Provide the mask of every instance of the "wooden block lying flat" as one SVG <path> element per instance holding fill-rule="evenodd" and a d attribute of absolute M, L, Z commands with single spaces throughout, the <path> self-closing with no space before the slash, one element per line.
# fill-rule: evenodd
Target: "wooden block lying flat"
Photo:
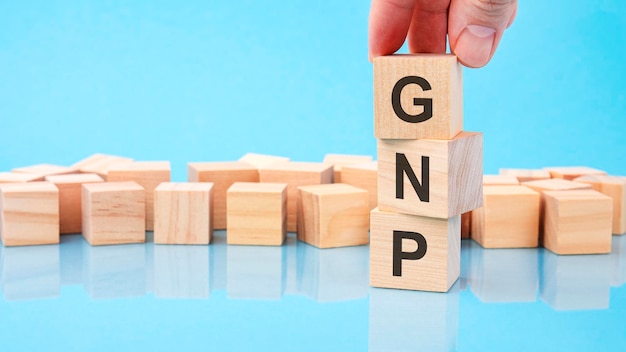
<path fill-rule="evenodd" d="M 227 190 L 227 243 L 245 245 L 282 245 L 286 237 L 287 229 L 286 225 L 287 217 L 287 183 L 270 183 L 236 182 Z"/>
<path fill-rule="evenodd" d="M 547 170 L 539 169 L 500 169 L 499 171 L 500 175 L 505 176 L 513 176 L 518 179 L 519 183 L 523 182 L 539 180 L 547 179 L 551 178 L 550 174 Z"/>
<path fill-rule="evenodd" d="M 70 174 L 66 175 L 61 175 L 47 176 L 45 180 L 56 185 L 59 191 L 60 234 L 80 233 L 82 230 L 82 210 L 81 201 L 82 184 L 87 183 L 91 183 L 104 182 L 102 178 L 96 174 Z"/>
<path fill-rule="evenodd" d="M 25 167 L 16 168 L 11 171 L 14 173 L 23 173 L 33 175 L 38 175 L 33 181 L 44 181 L 46 176 L 77 173 L 77 169 L 70 167 L 48 164 L 39 164 L 35 165 Z"/>
<path fill-rule="evenodd" d="M 5 246 L 19 246 L 32 245 L 59 244 L 59 195 L 57 187 L 53 183 L 43 182 L 32 182 L 30 183 L 8 183 L 0 185 L 0 237 Z"/>
<path fill-rule="evenodd" d="M 207 244 L 211 242 L 213 232 L 211 220 L 211 199 L 213 183 L 177 183 L 163 182 L 155 190 L 155 211 L 154 242 L 158 244 Z"/>
<path fill-rule="evenodd" d="M 370 161 L 370 162 L 358 164 L 344 166 L 341 172 L 341 178 L 343 183 L 367 190 L 369 195 L 369 206 L 371 211 L 378 206 L 378 165 L 377 161 Z"/>
<path fill-rule="evenodd" d="M 396 212 L 438 218 L 450 218 L 480 207 L 482 202 L 483 138 L 481 133 L 469 132 L 462 132 L 451 140 L 422 139 L 418 140 L 378 140 L 378 206 L 381 211 Z"/>
<path fill-rule="evenodd" d="M 443 54 L 411 54 L 409 55 L 393 55 L 374 58 L 374 99 L 375 137 L 386 139 L 451 139 L 461 131 L 463 126 L 463 109 L 462 68 L 455 55 Z"/>
<path fill-rule="evenodd" d="M 367 244 L 369 240 L 368 236 L 369 224 L 369 196 L 366 190 L 345 184 L 336 183 L 310 186 L 303 186 L 298 188 L 300 194 L 298 198 L 298 224 L 297 228 L 298 239 L 319 248 L 343 247 Z"/>
<path fill-rule="evenodd" d="M 21 173 L 11 172 L 0 172 L 0 183 L 18 183 L 31 182 L 36 181 L 41 179 L 41 176 L 36 174 Z"/>
<path fill-rule="evenodd" d="M 259 182 L 259 170 L 254 166 L 245 162 L 194 162 L 188 164 L 188 182 L 211 182 L 214 184 L 212 197 L 213 219 L 214 229 L 226 229 L 227 225 L 226 211 L 227 203 L 227 190 L 235 182 Z"/>
<path fill-rule="evenodd" d="M 341 179 L 342 171 L 342 167 L 348 165 L 359 164 L 366 163 L 372 161 L 372 157 L 364 155 L 356 155 L 334 154 L 326 154 L 323 161 L 325 164 L 329 164 L 333 165 L 334 172 L 333 179 L 333 183 L 346 183 Z"/>
<path fill-rule="evenodd" d="M 460 228 L 461 216 L 456 216 L 449 219 L 440 219 L 380 211 L 376 209 L 371 212 L 370 251 L 370 285 L 376 287 L 405 289 L 442 292 L 447 292 L 460 275 Z"/>
<path fill-rule="evenodd" d="M 580 166 L 575 166 L 573 167 L 549 167 L 545 168 L 550 174 L 552 178 L 557 178 L 561 179 L 572 180 L 578 177 L 589 175 L 604 175 L 608 174 L 604 171 L 588 167 Z"/>
<path fill-rule="evenodd" d="M 519 185 L 519 181 L 517 177 L 510 175 L 483 175 L 483 186 L 487 186 L 508 185 Z"/>
<path fill-rule="evenodd" d="M 287 184 L 287 230 L 290 232 L 295 232 L 297 228 L 297 212 L 298 194 L 297 187 L 302 186 L 331 183 L 333 175 L 333 166 L 328 164 L 309 162 L 290 162 L 281 164 L 272 165 L 259 169 L 260 182 L 275 182 Z"/>
<path fill-rule="evenodd" d="M 88 183 L 82 185 L 82 194 L 83 236 L 91 246 L 132 243 L 145 243 L 145 212 L 146 199 L 144 190 L 137 182 L 106 182 L 104 183 Z"/>
<path fill-rule="evenodd" d="M 598 191 L 612 198 L 613 202 L 613 217 L 612 230 L 613 234 L 620 235 L 626 233 L 626 177 L 620 176 L 592 175 L 578 177 L 573 181 L 577 182 L 590 184 L 594 190 Z"/>
<path fill-rule="evenodd" d="M 107 178 L 107 182 L 120 182 L 133 181 L 142 186 L 145 192 L 146 214 L 145 220 L 146 222 L 146 231 L 152 231 L 154 226 L 154 190 L 161 182 L 170 182 L 171 172 L 170 161 L 142 161 L 140 162 L 126 162 L 114 164 L 109 166 Z"/>
<path fill-rule="evenodd" d="M 133 162 L 133 159 L 119 156 L 100 154 L 94 154 L 90 156 L 73 164 L 72 167 L 78 170 L 82 173 L 93 173 L 97 174 L 106 180 L 106 176 L 108 175 L 108 170 L 111 165 L 124 163 L 128 163 Z"/>
<path fill-rule="evenodd" d="M 611 198 L 593 190 L 572 190 L 568 191 L 544 191 L 545 205 L 544 246 L 555 253 L 560 254 L 586 254 L 609 253 L 611 249 L 612 209 L 612 202 Z"/>
<path fill-rule="evenodd" d="M 472 211 L 472 238 L 484 248 L 514 248 L 537 247 L 538 242 L 540 200 L 540 194 L 524 186 L 515 185 L 511 186 L 485 186 L 483 190 L 483 207 Z"/>
<path fill-rule="evenodd" d="M 257 168 L 262 168 L 262 167 L 274 164 L 288 162 L 290 161 L 290 158 L 286 157 L 269 155 L 252 153 L 247 153 L 239 159 L 239 161 L 247 163 Z"/>

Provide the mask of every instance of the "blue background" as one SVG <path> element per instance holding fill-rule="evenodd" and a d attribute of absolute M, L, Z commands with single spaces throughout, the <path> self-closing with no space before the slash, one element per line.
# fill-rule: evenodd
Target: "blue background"
<path fill-rule="evenodd" d="M 172 160 L 173 180 L 185 180 L 187 161 L 233 160 L 248 152 L 284 155 L 296 160 L 320 161 L 326 153 L 376 154 L 372 110 L 372 68 L 367 59 L 367 33 L 368 1 L 105 1 L 5 1 L 0 1 L 0 170 L 38 163 L 70 164 L 95 152 L 128 156 L 140 160 Z M 560 165 L 588 165 L 626 176 L 624 132 L 625 100 L 623 45 L 626 38 L 626 6 L 623 1 L 559 1 L 521 1 L 516 21 L 507 32 L 495 56 L 487 68 L 464 71 L 465 129 L 485 132 L 485 173 L 495 173 L 501 167 L 536 167 Z M 368 289 L 363 297 L 326 304 L 287 293 L 275 302 L 229 299 L 221 283 L 207 300 L 158 300 L 146 289 L 134 299 L 121 294 L 102 301 L 87 295 L 83 279 L 61 286 L 54 300 L 7 301 L 0 304 L 0 334 L 3 346 L 111 349 L 135 345 L 159 349 L 194 346 L 198 349 L 318 349 L 326 348 L 364 350 L 380 341 L 372 338 L 371 303 L 385 293 Z M 539 301 L 520 304 L 485 304 L 464 288 L 459 286 L 458 345 L 459 350 L 589 349 L 625 346 L 625 293 L 623 285 L 611 289 L 610 309 L 558 312 Z M 80 241 L 66 240 L 60 247 L 61 268 L 66 253 L 85 253 Z M 536 251 L 538 273 L 546 268 L 543 249 Z M 424 327 L 408 324 L 407 337 Z M 83 255 L 75 266 L 87 271 Z M 143 258 L 149 263 L 149 248 Z"/>

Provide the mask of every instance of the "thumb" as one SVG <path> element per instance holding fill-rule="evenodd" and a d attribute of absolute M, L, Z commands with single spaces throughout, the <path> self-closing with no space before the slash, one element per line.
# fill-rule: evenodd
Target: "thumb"
<path fill-rule="evenodd" d="M 487 64 L 493 55 L 505 30 L 512 22 L 515 16 L 517 8 L 517 0 L 452 0 L 449 11 L 448 33 L 451 50 L 466 67 L 481 67 Z"/>

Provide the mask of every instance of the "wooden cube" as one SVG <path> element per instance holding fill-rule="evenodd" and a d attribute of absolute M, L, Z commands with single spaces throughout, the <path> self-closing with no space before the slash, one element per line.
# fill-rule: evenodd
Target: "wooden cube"
<path fill-rule="evenodd" d="M 483 193 L 483 207 L 477 209 L 472 212 L 472 238 L 482 246 L 486 248 L 514 248 L 537 247 L 538 242 L 540 200 L 540 194 L 526 187 L 512 185 L 514 186 L 484 186 Z"/>
<path fill-rule="evenodd" d="M 373 58 L 374 72 L 374 99 L 375 137 L 385 139 L 451 139 L 461 131 L 463 126 L 463 100 L 462 67 L 455 55 L 445 54 L 412 54 L 408 55 L 392 55 Z"/>
<path fill-rule="evenodd" d="M 144 190 L 137 182 L 107 182 L 103 183 L 87 183 L 82 185 L 82 210 L 83 236 L 91 246 L 102 245 L 132 243 L 140 243 L 145 242 L 145 217 L 146 199 Z"/>
<path fill-rule="evenodd" d="M 259 182 L 259 173 L 257 167 L 245 162 L 194 162 L 188 164 L 188 182 L 210 182 L 214 184 L 212 197 L 213 227 L 217 230 L 226 229 L 227 225 L 226 213 L 227 201 L 227 190 L 235 182 Z"/>
<path fill-rule="evenodd" d="M 286 226 L 287 216 L 286 210 L 287 204 L 287 185 L 283 183 L 236 182 L 227 190 L 227 244 L 254 245 L 282 245 L 285 239 L 287 230 Z"/>
<path fill-rule="evenodd" d="M 144 161 L 140 162 L 127 162 L 117 163 L 109 166 L 107 178 L 107 182 L 117 182 L 134 181 L 143 187 L 145 195 L 145 208 L 146 214 L 145 218 L 146 224 L 146 231 L 152 231 L 154 227 L 154 190 L 161 182 L 170 182 L 171 168 L 169 161 Z"/>
<path fill-rule="evenodd" d="M 97 174 L 106 180 L 108 172 L 110 166 L 116 164 L 129 163 L 133 162 L 133 159 L 125 157 L 111 155 L 101 154 L 94 154 L 84 159 L 79 161 L 72 165 L 72 168 L 79 170 L 82 173 L 93 173 Z"/>
<path fill-rule="evenodd" d="M 0 237 L 5 246 L 19 246 L 32 245 L 59 244 L 59 191 L 54 184 L 46 182 L 32 182 L 30 183 L 12 183 L 0 184 Z"/>
<path fill-rule="evenodd" d="M 261 154 L 251 153 L 247 153 L 239 159 L 239 161 L 247 163 L 257 168 L 260 168 L 269 165 L 280 163 L 289 162 L 290 158 L 286 157 Z"/>
<path fill-rule="evenodd" d="M 154 242 L 158 244 L 209 244 L 212 238 L 213 231 L 211 221 L 211 199 L 213 183 L 177 183 L 163 182 L 155 190 L 155 213 Z"/>
<path fill-rule="evenodd" d="M 0 183 L 20 183 L 31 182 L 41 180 L 41 176 L 36 174 L 23 173 L 9 172 L 0 172 Z"/>
<path fill-rule="evenodd" d="M 372 157 L 365 155 L 357 155 L 335 154 L 326 154 L 323 161 L 324 163 L 333 165 L 334 172 L 333 179 L 333 183 L 347 183 L 342 180 L 341 175 L 343 166 L 366 163 L 372 161 Z"/>
<path fill-rule="evenodd" d="M 518 179 L 519 183 L 523 182 L 539 180 L 550 179 L 551 177 L 549 171 L 542 169 L 500 169 L 499 174 L 503 176 L 512 176 Z"/>
<path fill-rule="evenodd" d="M 618 235 L 626 233 L 626 177 L 620 176 L 592 175 L 587 175 L 574 179 L 575 182 L 590 184 L 594 190 L 598 191 L 612 198 L 613 202 L 613 219 L 612 230 L 613 234 Z"/>
<path fill-rule="evenodd" d="M 65 175 L 61 175 L 47 176 L 45 180 L 56 185 L 59 191 L 60 234 L 80 233 L 82 230 L 82 208 L 81 204 L 82 200 L 81 194 L 82 190 L 82 184 L 89 183 L 104 182 L 102 178 L 96 174 L 69 174 Z"/>
<path fill-rule="evenodd" d="M 23 173 L 37 176 L 32 181 L 44 181 L 46 176 L 54 175 L 69 174 L 76 173 L 77 169 L 70 167 L 48 164 L 39 164 L 31 166 L 16 168 L 11 171 L 14 173 Z"/>
<path fill-rule="evenodd" d="M 461 216 L 456 216 L 449 219 L 441 219 L 381 211 L 375 209 L 371 212 L 370 239 L 370 285 L 376 287 L 405 289 L 442 292 L 447 292 L 460 275 L 460 228 Z"/>
<path fill-rule="evenodd" d="M 378 206 L 378 165 L 377 161 L 369 161 L 371 162 L 349 165 L 344 166 L 341 172 L 341 178 L 343 183 L 367 190 L 369 195 L 369 206 L 371 211 Z"/>
<path fill-rule="evenodd" d="M 473 210 L 465 213 L 464 212 L 461 216 L 461 238 L 463 239 L 467 239 L 471 237 L 471 224 L 472 214 Z"/>
<path fill-rule="evenodd" d="M 298 239 L 319 248 L 343 247 L 367 244 L 369 240 L 368 236 L 369 222 L 369 197 L 367 191 L 347 184 L 328 184 L 299 187 L 298 208 Z"/>
<path fill-rule="evenodd" d="M 270 165 L 260 169 L 259 172 L 260 182 L 275 182 L 287 184 L 287 231 L 291 232 L 295 232 L 297 228 L 297 212 L 298 194 L 297 187 L 302 186 L 331 183 L 333 175 L 333 166 L 328 164 L 309 162 L 291 162 L 287 163 Z"/>
<path fill-rule="evenodd" d="M 552 178 L 557 178 L 561 179 L 572 180 L 578 177 L 589 175 L 606 175 L 607 172 L 593 168 L 581 166 L 574 166 L 572 167 L 549 167 L 545 168 L 550 174 Z"/>
<path fill-rule="evenodd" d="M 451 140 L 422 139 L 418 140 L 378 140 L 378 206 L 381 211 L 396 212 L 438 218 L 450 218 L 480 207 L 482 203 L 483 139 L 481 133 L 469 132 L 462 132 Z"/>
<path fill-rule="evenodd" d="M 545 205 L 544 246 L 555 253 L 560 254 L 586 254 L 609 253 L 611 249 L 612 209 L 612 198 L 593 190 L 571 190 L 567 191 L 544 191 Z"/>

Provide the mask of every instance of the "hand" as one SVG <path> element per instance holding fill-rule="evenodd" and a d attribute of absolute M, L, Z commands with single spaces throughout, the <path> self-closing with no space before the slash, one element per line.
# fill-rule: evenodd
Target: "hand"
<path fill-rule="evenodd" d="M 409 52 L 424 53 L 446 53 L 446 33 L 449 39 L 451 51 L 456 54 L 460 62 L 469 67 L 481 67 L 487 64 L 493 55 L 504 32 L 513 23 L 517 10 L 517 0 L 372 0 L 369 22 L 369 59 L 378 56 L 392 54 L 400 48 L 408 36 Z"/>

